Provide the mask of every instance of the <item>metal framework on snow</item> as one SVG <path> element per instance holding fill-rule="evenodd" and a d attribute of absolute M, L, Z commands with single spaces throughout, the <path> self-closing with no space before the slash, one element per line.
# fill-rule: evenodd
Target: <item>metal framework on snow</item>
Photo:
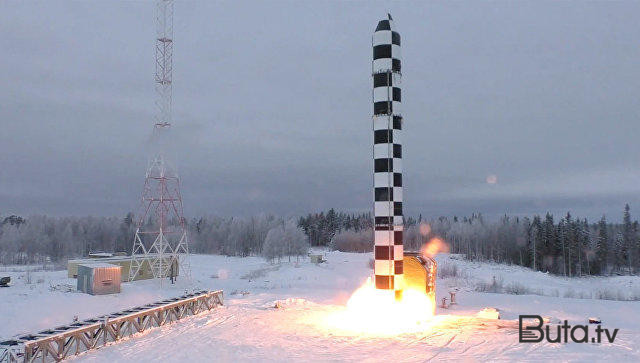
<path fill-rule="evenodd" d="M 56 362 L 77 354 L 101 347 L 126 337 L 130 337 L 146 330 L 172 323 L 188 316 L 196 315 L 204 311 L 209 311 L 223 304 L 223 291 L 201 291 L 175 298 L 165 300 L 126 310 L 81 321 L 32 334 L 20 336 L 9 340 L 0 342 L 0 363 L 29 362 Z"/>

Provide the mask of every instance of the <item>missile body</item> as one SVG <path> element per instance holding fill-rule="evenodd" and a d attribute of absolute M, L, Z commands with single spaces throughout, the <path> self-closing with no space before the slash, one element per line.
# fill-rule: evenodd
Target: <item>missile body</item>
<path fill-rule="evenodd" d="M 392 18 L 388 14 L 388 19 L 380 20 L 373 35 L 373 60 L 372 65 L 373 87 L 373 119 L 374 141 L 373 151 L 374 165 L 374 272 L 376 288 L 395 292 L 396 300 L 401 298 L 403 286 L 403 218 L 402 157 L 401 134 L 402 127 L 401 104 L 401 69 L 400 36 L 395 30 Z"/>

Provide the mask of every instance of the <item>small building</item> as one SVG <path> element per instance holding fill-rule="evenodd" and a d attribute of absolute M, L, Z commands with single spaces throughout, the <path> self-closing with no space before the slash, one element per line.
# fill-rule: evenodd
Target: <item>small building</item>
<path fill-rule="evenodd" d="M 129 281 L 132 260 L 131 256 L 115 256 L 111 257 L 99 258 L 98 260 L 89 258 L 79 259 L 72 259 L 68 260 L 68 278 L 77 278 L 78 274 L 78 265 L 83 264 L 88 264 L 100 262 L 101 263 L 106 263 L 121 266 L 122 268 L 121 281 L 125 282 Z M 152 269 L 149 260 L 143 260 L 141 268 L 133 279 L 134 281 L 154 278 Z M 176 268 L 175 275 L 176 277 L 178 274 L 178 268 Z M 171 257 L 167 257 L 166 260 L 168 264 Z M 170 271 L 168 271 L 166 277 L 170 277 Z"/>
<path fill-rule="evenodd" d="M 120 293 L 121 289 L 121 280 L 122 270 L 121 266 L 101 262 L 99 263 L 86 263 L 78 265 L 77 286 L 78 291 L 94 295 L 98 295 Z"/>

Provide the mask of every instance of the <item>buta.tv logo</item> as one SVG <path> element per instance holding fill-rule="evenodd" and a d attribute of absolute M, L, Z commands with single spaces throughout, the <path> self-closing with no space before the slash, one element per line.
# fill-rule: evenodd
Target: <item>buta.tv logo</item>
<path fill-rule="evenodd" d="M 595 336 L 589 337 L 589 325 L 569 325 L 567 320 L 564 320 L 564 324 L 556 326 L 554 330 L 549 324 L 544 324 L 543 318 L 538 315 L 519 315 L 519 343 L 537 343 L 546 340 L 551 343 L 566 343 L 570 342 L 579 343 L 601 343 L 603 336 L 607 339 L 609 343 L 613 343 L 615 339 L 619 329 L 614 329 L 612 333 L 607 328 L 602 328 L 599 323 L 595 329 Z"/>

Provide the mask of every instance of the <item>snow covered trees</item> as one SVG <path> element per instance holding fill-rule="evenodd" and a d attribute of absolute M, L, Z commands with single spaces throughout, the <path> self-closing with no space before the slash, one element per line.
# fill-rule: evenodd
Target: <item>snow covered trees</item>
<path fill-rule="evenodd" d="M 190 246 L 190 250 L 196 253 L 205 253 L 222 254 L 230 256 L 241 256 L 241 257 L 261 255 L 265 239 L 268 231 L 282 221 L 270 215 L 260 215 L 248 218 L 236 218 L 204 217 L 192 219 L 188 225 L 191 241 Z"/>
<path fill-rule="evenodd" d="M 50 261 L 55 263 L 64 262 L 67 258 L 84 256 L 97 251 L 130 253 L 137 221 L 132 213 L 128 213 L 124 218 L 110 217 L 71 217 L 59 218 L 44 216 L 33 216 L 23 219 L 19 217 L 5 218 L 5 222 L 0 225 L 0 264 L 29 264 Z M 280 243 L 285 243 L 283 255 L 304 255 L 308 246 L 307 239 L 302 230 L 298 228 L 295 220 L 285 223 L 283 219 L 270 216 L 262 215 L 248 218 L 233 218 L 205 217 L 194 219 L 188 225 L 191 242 L 191 251 L 197 253 L 213 253 L 234 256 L 261 256 L 268 231 L 278 226 L 286 225 L 286 238 Z"/>
<path fill-rule="evenodd" d="M 299 257 L 307 254 L 309 246 L 307 239 L 307 237 L 294 221 L 287 221 L 280 224 L 269 230 L 264 241 L 264 244 L 262 254 L 267 260 L 272 261 L 277 258 L 279 262 L 282 257 L 287 256 L 289 257 L 294 256 Z"/>
<path fill-rule="evenodd" d="M 344 252 L 369 252 L 372 250 L 373 232 L 370 228 L 362 231 L 346 230 L 338 233 L 333 239 L 330 245 L 332 249 Z"/>
<path fill-rule="evenodd" d="M 279 259 L 284 256 L 284 247 L 285 233 L 283 227 L 274 227 L 268 231 L 263 247 L 262 254 L 267 260 L 272 261 L 277 258 Z"/>
<path fill-rule="evenodd" d="M 418 250 L 433 237 L 440 237 L 449 244 L 451 252 L 461 254 L 471 260 L 485 260 L 521 265 L 541 271 L 568 276 L 577 276 L 614 273 L 631 274 L 640 273 L 640 243 L 638 222 L 633 221 L 630 208 L 625 206 L 621 223 L 608 223 L 604 217 L 597 223 L 591 224 L 568 214 L 556 221 L 551 214 L 529 218 L 503 216 L 497 221 L 487 221 L 479 213 L 467 217 L 442 217 L 429 221 L 407 217 L 405 223 L 404 240 L 405 250 Z M 343 251 L 369 252 L 372 245 L 372 219 L 370 214 L 348 214 L 330 210 L 326 212 L 310 214 L 295 221 L 268 215 L 243 218 L 202 217 L 193 219 L 187 224 L 190 238 L 190 250 L 195 253 L 209 253 L 233 256 L 263 256 L 270 260 L 306 254 L 309 246 L 328 246 Z M 121 251 L 129 253 L 136 226 L 134 214 L 129 213 L 123 217 L 65 217 L 31 216 L 26 218 L 11 216 L 0 219 L 0 264 L 26 264 L 47 262 L 62 263 L 66 258 L 83 256 L 96 251 L 114 252 Z"/>
<path fill-rule="evenodd" d="M 63 262 L 66 258 L 85 255 L 91 251 L 128 251 L 131 247 L 131 240 L 134 231 L 131 226 L 123 226 L 123 220 L 115 217 L 73 217 L 57 218 L 45 216 L 31 216 L 18 223 L 5 222 L 1 225 L 0 234 L 0 263 L 7 264 L 43 263 L 49 261 L 56 263 Z M 119 239 L 128 243 L 121 245 L 115 244 Z"/>

